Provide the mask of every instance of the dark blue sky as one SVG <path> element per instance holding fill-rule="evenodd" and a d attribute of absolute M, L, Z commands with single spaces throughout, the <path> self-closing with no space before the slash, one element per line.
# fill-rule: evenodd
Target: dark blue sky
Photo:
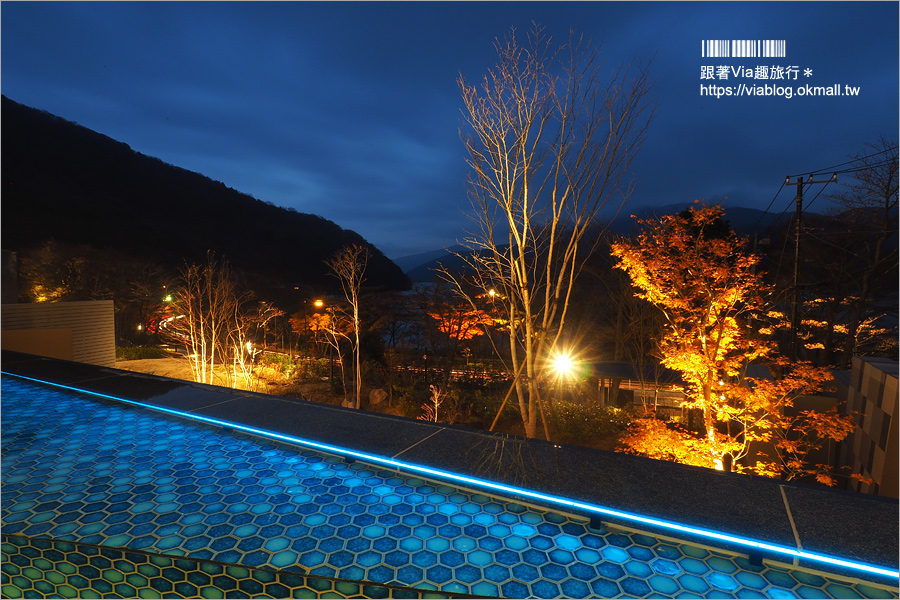
<path fill-rule="evenodd" d="M 2 93 L 15 101 L 54 113 L 131 145 L 135 150 L 203 174 L 262 200 L 322 216 L 360 233 L 392 258 L 454 245 L 468 227 L 465 152 L 459 136 L 461 102 L 456 81 L 459 74 L 476 81 L 497 61 L 492 41 L 515 25 L 523 34 L 535 20 L 562 42 L 571 26 L 600 42 L 610 66 L 655 54 L 652 70 L 658 114 L 632 170 L 636 185 L 630 209 L 726 197 L 731 204 L 767 208 L 785 177 L 839 164 L 881 136 L 898 139 L 898 2 L 604 2 L 504 3 L 110 2 L 3 2 L 0 8 Z M 785 58 L 701 58 L 702 39 L 786 40 Z M 737 79 L 701 81 L 702 66 L 798 67 L 797 81 Z M 790 85 L 795 97 L 700 97 L 700 84 Z M 807 85 L 859 87 L 857 97 L 799 97 L 796 90 Z M 795 188 L 784 189 L 771 209 L 780 212 L 791 203 Z"/>

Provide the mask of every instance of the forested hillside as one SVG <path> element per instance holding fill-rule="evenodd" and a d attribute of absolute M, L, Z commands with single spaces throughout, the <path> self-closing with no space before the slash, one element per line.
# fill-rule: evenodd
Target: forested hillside
<path fill-rule="evenodd" d="M 208 178 L 133 151 L 128 145 L 48 113 L 31 108 L 2 97 L 2 242 L 4 249 L 22 252 L 49 239 L 112 249 L 175 269 L 187 261 L 202 261 L 208 249 L 226 258 L 239 270 L 253 273 L 255 279 L 266 279 L 274 286 L 329 286 L 336 282 L 323 262 L 342 247 L 352 243 L 369 246 L 372 255 L 367 272 L 368 285 L 402 290 L 410 284 L 399 268 L 359 235 L 319 216 L 284 209 L 246 195 Z"/>

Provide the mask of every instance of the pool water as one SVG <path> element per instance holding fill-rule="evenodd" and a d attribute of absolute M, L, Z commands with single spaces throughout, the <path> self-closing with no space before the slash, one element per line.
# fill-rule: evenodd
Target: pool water
<path fill-rule="evenodd" d="M 499 597 L 777 597 L 896 598 L 897 589 L 771 563 L 756 567 L 739 555 L 626 530 L 590 528 L 588 520 L 473 492 L 347 459 L 166 416 L 146 409 L 114 404 L 8 377 L 2 377 L 2 520 L 5 554 L 13 553 L 15 545 L 74 542 L 96 548 L 138 551 L 144 557 L 178 557 L 261 573 L 299 573 L 336 582 L 381 584 L 397 588 Z M 16 591 L 68 595 L 70 590 L 109 591 L 108 576 L 41 577 L 33 563 L 10 562 L 4 557 L 2 580 L 4 596 Z M 144 578 L 145 586 L 128 588 L 144 598 L 161 591 L 165 577 Z M 227 592 L 207 576 L 204 595 L 215 597 Z M 335 583 L 326 593 L 342 596 Z"/>

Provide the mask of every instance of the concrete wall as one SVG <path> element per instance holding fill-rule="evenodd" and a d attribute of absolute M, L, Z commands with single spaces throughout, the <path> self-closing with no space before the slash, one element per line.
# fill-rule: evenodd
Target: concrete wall
<path fill-rule="evenodd" d="M 898 396 L 900 392 L 898 385 L 898 362 L 886 359 L 866 357 L 854 357 L 846 395 L 846 409 L 854 418 L 859 427 L 849 438 L 842 443 L 841 464 L 849 466 L 853 473 L 873 478 L 875 483 L 869 484 L 852 481 L 848 489 L 898 498 L 898 472 L 900 468 L 900 447 L 898 443 Z"/>
<path fill-rule="evenodd" d="M 0 310 L 2 329 L 0 340 L 3 349 L 109 367 L 115 367 L 115 333 L 113 300 L 74 302 L 22 304 L 4 304 Z"/>

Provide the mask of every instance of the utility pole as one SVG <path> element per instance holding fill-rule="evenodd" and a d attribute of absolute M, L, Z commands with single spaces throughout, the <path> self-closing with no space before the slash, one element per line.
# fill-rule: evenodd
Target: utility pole
<path fill-rule="evenodd" d="M 793 280 L 793 292 L 791 316 L 791 329 L 790 356 L 791 360 L 796 360 L 798 352 L 798 317 L 799 295 L 799 273 L 801 226 L 803 195 L 804 185 L 825 184 L 837 181 L 837 172 L 828 180 L 813 181 L 813 174 L 804 182 L 804 177 L 798 177 L 795 183 L 790 182 L 790 175 L 786 179 L 786 185 L 797 185 L 795 224 L 795 254 Z"/>

